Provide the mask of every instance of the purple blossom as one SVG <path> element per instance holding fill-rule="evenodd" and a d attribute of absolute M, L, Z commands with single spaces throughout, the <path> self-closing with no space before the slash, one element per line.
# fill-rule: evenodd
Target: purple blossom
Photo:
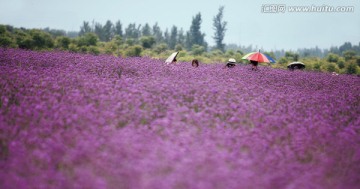
<path fill-rule="evenodd" d="M 262 67 L 255 73 L 247 66 L 237 66 L 232 69 L 225 69 L 223 64 L 202 64 L 194 69 L 189 62 L 181 62 L 177 65 L 166 66 L 162 61 L 148 58 L 121 58 L 104 55 L 96 56 L 63 52 L 39 52 L 0 48 L 0 188 L 210 188 L 360 188 L 360 77 L 348 75 L 333 76 L 327 73 L 282 70 Z"/>

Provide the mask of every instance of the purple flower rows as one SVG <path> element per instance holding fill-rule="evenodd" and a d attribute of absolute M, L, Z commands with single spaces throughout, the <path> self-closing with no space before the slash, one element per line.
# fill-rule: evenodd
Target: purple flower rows
<path fill-rule="evenodd" d="M 292 72 L 260 66 L 260 71 L 251 71 L 249 66 L 237 66 L 232 69 L 224 69 L 224 64 L 201 65 L 194 69 L 190 63 L 183 62 L 178 65 L 165 66 L 162 61 L 148 58 L 119 58 L 105 55 L 97 56 L 64 52 L 38 52 L 0 48 L 0 188 L 192 188 L 360 188 L 360 77 L 348 75 L 334 76 L 330 74 L 298 71 Z"/>

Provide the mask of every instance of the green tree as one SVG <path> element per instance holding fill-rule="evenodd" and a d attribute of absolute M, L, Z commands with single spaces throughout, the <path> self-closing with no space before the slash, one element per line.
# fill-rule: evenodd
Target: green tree
<path fill-rule="evenodd" d="M 281 64 L 287 64 L 289 62 L 287 58 L 285 57 L 280 57 L 282 58 L 278 59 L 278 63 Z"/>
<path fill-rule="evenodd" d="M 333 53 L 329 53 L 326 57 L 326 59 L 328 62 L 332 62 L 337 63 L 339 60 L 339 56 Z"/>
<path fill-rule="evenodd" d="M 138 40 L 141 35 L 141 30 L 140 32 L 141 25 L 137 26 L 136 25 L 135 23 L 130 23 L 126 29 L 125 30 L 125 37 L 128 38 L 132 38 L 136 41 Z"/>
<path fill-rule="evenodd" d="M 294 61 L 298 61 L 299 59 L 299 54 L 298 53 L 294 53 L 293 59 Z"/>
<path fill-rule="evenodd" d="M 14 28 L 14 27 L 10 25 L 6 25 L 6 30 L 11 33 L 15 33 L 14 32 L 16 28 Z"/>
<path fill-rule="evenodd" d="M 33 45 L 33 40 L 31 36 L 26 32 L 22 30 L 18 29 L 15 30 L 15 34 L 16 44 L 17 44 L 19 48 L 26 49 L 31 49 Z"/>
<path fill-rule="evenodd" d="M 142 36 L 150 36 L 151 34 L 151 28 L 147 22 L 142 28 Z"/>
<path fill-rule="evenodd" d="M 142 36 L 140 39 L 140 41 L 142 45 L 143 48 L 151 48 L 155 43 L 155 38 L 152 36 Z"/>
<path fill-rule="evenodd" d="M 224 54 L 224 52 L 216 48 L 212 49 L 210 52 L 211 56 L 223 56 Z M 229 52 L 228 50 L 227 52 Z"/>
<path fill-rule="evenodd" d="M 338 54 L 339 55 L 340 54 L 339 49 L 336 45 L 335 47 L 333 46 L 331 47 L 330 48 L 330 52 L 334 54 Z"/>
<path fill-rule="evenodd" d="M 181 28 L 178 33 L 177 42 L 177 44 L 181 45 L 183 48 L 185 45 L 186 37 L 185 37 L 183 29 Z"/>
<path fill-rule="evenodd" d="M 2 35 L 6 33 L 7 31 L 6 26 L 4 25 L 0 25 L 0 34 Z"/>
<path fill-rule="evenodd" d="M 226 27 L 227 23 L 226 21 L 223 21 L 223 14 L 224 6 L 220 6 L 218 14 L 213 18 L 213 27 L 215 30 L 215 32 L 213 38 L 215 40 L 216 48 L 224 52 L 224 49 L 225 45 L 223 42 L 223 40 L 225 36 Z"/>
<path fill-rule="evenodd" d="M 98 41 L 99 40 L 97 35 L 94 33 L 86 33 L 85 35 L 80 37 L 78 40 L 78 44 L 80 47 L 83 46 L 96 46 Z"/>
<path fill-rule="evenodd" d="M 55 38 L 60 36 L 64 36 L 66 35 L 66 31 L 62 30 L 55 29 L 51 29 L 47 27 L 48 28 L 46 28 L 42 30 L 50 34 L 51 36 Z"/>
<path fill-rule="evenodd" d="M 181 44 L 177 44 L 175 47 L 175 51 L 182 51 L 183 50 L 183 46 Z"/>
<path fill-rule="evenodd" d="M 178 34 L 177 27 L 175 26 L 173 26 L 171 30 L 171 32 L 169 40 L 169 47 L 170 49 L 174 49 L 177 42 L 177 38 Z"/>
<path fill-rule="evenodd" d="M 155 23 L 155 24 L 152 29 L 152 32 L 155 38 L 156 42 L 156 43 L 160 43 L 163 42 L 164 38 L 163 40 L 163 35 L 161 29 L 158 25 L 158 23 Z"/>
<path fill-rule="evenodd" d="M 103 35 L 104 41 L 108 42 L 109 41 L 113 38 L 114 35 L 113 30 L 114 30 L 113 27 L 114 27 L 111 21 L 109 19 L 103 27 L 102 32 L 103 30 Z"/>
<path fill-rule="evenodd" d="M 105 45 L 104 49 L 106 54 L 113 54 L 117 51 L 119 46 L 117 44 L 115 40 L 112 40 L 112 41 L 105 43 Z"/>
<path fill-rule="evenodd" d="M 350 74 L 357 74 L 358 72 L 358 68 L 355 62 L 352 62 L 346 66 L 345 69 L 345 73 Z"/>
<path fill-rule="evenodd" d="M 200 55 L 204 53 L 205 51 L 205 47 L 200 45 L 195 44 L 193 45 L 191 50 L 193 55 Z"/>
<path fill-rule="evenodd" d="M 186 48 L 191 49 L 192 47 L 192 46 L 196 44 L 197 45 L 203 46 L 207 49 L 207 45 L 204 39 L 205 35 L 203 32 L 202 34 L 200 30 L 201 28 L 201 24 L 202 22 L 201 15 L 199 12 L 194 18 L 193 16 L 191 27 L 190 25 L 190 30 L 188 33 L 187 39 L 188 41 L 187 43 L 188 47 Z"/>
<path fill-rule="evenodd" d="M 192 43 L 190 33 L 191 32 L 187 31 L 185 37 L 185 47 L 188 49 L 186 50 L 191 50 Z"/>
<path fill-rule="evenodd" d="M 321 68 L 322 63 L 320 61 L 316 61 L 313 65 L 313 69 L 316 70 L 320 70 Z"/>
<path fill-rule="evenodd" d="M 9 33 L 4 25 L 0 25 L 0 46 L 5 47 L 16 47 L 16 43 L 14 39 L 13 40 L 13 36 Z"/>
<path fill-rule="evenodd" d="M 154 47 L 154 51 L 159 54 L 167 50 L 168 47 L 166 43 L 160 43 L 158 44 Z"/>
<path fill-rule="evenodd" d="M 143 49 L 140 45 L 134 45 L 136 46 L 132 46 L 128 47 L 125 54 L 126 54 L 126 56 L 132 57 L 136 57 L 140 56 Z"/>
<path fill-rule="evenodd" d="M 348 61 L 352 59 L 356 56 L 356 52 L 353 50 L 347 50 L 343 52 L 343 55 L 345 59 L 345 61 Z"/>
<path fill-rule="evenodd" d="M 294 54 L 293 52 L 287 51 L 285 53 L 285 57 L 288 58 L 292 58 Z"/>
<path fill-rule="evenodd" d="M 87 46 L 87 51 L 91 54 L 96 55 L 100 54 L 100 51 L 97 46 L 89 46 L 88 48 Z"/>
<path fill-rule="evenodd" d="M 345 68 L 345 62 L 344 58 L 341 57 L 341 59 L 340 57 L 337 63 L 338 67 L 341 69 Z"/>
<path fill-rule="evenodd" d="M 57 48 L 64 49 L 64 50 L 68 49 L 71 42 L 71 39 L 67 37 L 63 36 L 59 36 L 61 37 L 57 37 L 55 41 L 55 45 Z"/>
<path fill-rule="evenodd" d="M 360 66 L 360 56 L 356 56 L 355 58 L 356 62 L 357 65 Z"/>
<path fill-rule="evenodd" d="M 343 52 L 348 51 L 352 49 L 352 44 L 349 42 L 345 42 L 344 44 L 339 47 L 339 52 L 341 53 L 345 53 Z"/>
<path fill-rule="evenodd" d="M 95 23 L 94 32 L 98 37 L 100 41 L 105 41 L 105 34 L 104 29 L 101 23 Z"/>
<path fill-rule="evenodd" d="M 164 33 L 164 41 L 167 45 L 168 47 L 170 43 L 170 35 L 168 31 L 168 29 L 166 29 Z"/>
<path fill-rule="evenodd" d="M 132 46 L 135 45 L 136 41 L 134 38 L 126 38 L 125 42 L 128 46 Z"/>
<path fill-rule="evenodd" d="M 0 46 L 5 47 L 16 47 L 16 43 L 15 42 L 11 36 L 6 34 L 1 34 L 0 37 Z"/>
<path fill-rule="evenodd" d="M 123 37 L 123 34 L 122 25 L 119 19 L 115 24 L 114 31 L 114 35 L 119 35 L 117 36 Z"/>
<path fill-rule="evenodd" d="M 288 52 L 285 52 L 285 56 L 288 60 L 293 61 L 298 61 L 299 57 L 299 55 L 300 54 L 289 51 L 286 51 Z"/>
<path fill-rule="evenodd" d="M 87 33 L 93 32 L 92 31 L 92 29 L 89 23 L 89 22 L 84 21 L 82 27 L 81 25 L 79 35 L 81 36 Z"/>
<path fill-rule="evenodd" d="M 226 56 L 231 57 L 235 55 L 235 51 L 230 49 L 231 50 L 226 51 Z"/>
<path fill-rule="evenodd" d="M 79 50 L 79 49 L 77 45 L 73 43 L 72 42 L 69 46 L 69 51 L 74 52 L 78 52 Z"/>
<path fill-rule="evenodd" d="M 321 66 L 323 71 L 330 72 L 339 72 L 339 68 L 338 68 L 337 64 L 336 64 L 332 62 L 330 63 L 325 63 Z"/>
<path fill-rule="evenodd" d="M 117 46 L 119 46 L 123 44 L 123 40 L 121 36 L 119 35 L 115 35 L 113 39 L 111 40 L 115 42 Z"/>
<path fill-rule="evenodd" d="M 70 38 L 75 38 L 79 36 L 79 32 L 75 31 L 68 31 L 67 33 L 66 31 L 66 36 Z"/>
<path fill-rule="evenodd" d="M 40 30 L 34 29 L 30 31 L 30 34 L 32 38 L 32 45 L 31 49 L 37 49 L 37 50 L 41 49 L 52 48 L 54 45 L 54 41 L 49 33 L 44 32 Z"/>

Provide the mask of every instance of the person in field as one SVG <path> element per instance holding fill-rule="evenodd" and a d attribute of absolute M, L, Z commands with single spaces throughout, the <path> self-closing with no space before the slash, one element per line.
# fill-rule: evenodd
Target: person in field
<path fill-rule="evenodd" d="M 199 66 L 199 61 L 197 59 L 193 59 L 192 62 L 192 66 L 196 68 Z"/>
<path fill-rule="evenodd" d="M 168 65 L 172 64 L 176 64 L 177 63 L 177 59 L 176 58 L 179 52 L 175 52 L 171 54 L 165 61 L 166 64 Z"/>
<path fill-rule="evenodd" d="M 236 60 L 234 58 L 230 58 L 226 64 L 226 67 L 231 68 L 235 67 Z"/>
<path fill-rule="evenodd" d="M 252 68 L 251 69 L 255 71 L 258 70 L 258 66 L 257 68 L 258 64 L 258 61 L 256 61 L 250 60 L 251 65 L 252 63 Z"/>

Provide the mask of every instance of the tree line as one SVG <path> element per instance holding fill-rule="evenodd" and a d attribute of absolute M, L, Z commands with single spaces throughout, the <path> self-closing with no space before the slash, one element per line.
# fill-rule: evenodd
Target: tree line
<path fill-rule="evenodd" d="M 113 23 L 109 20 L 104 24 L 93 21 L 92 22 L 84 21 L 80 27 L 80 32 L 67 32 L 63 30 L 59 30 L 47 28 L 43 29 L 36 29 L 16 28 L 9 25 L 0 25 L 0 46 L 4 47 L 19 48 L 35 50 L 48 50 L 55 49 L 75 52 L 97 54 L 111 54 L 117 56 L 147 56 L 155 58 L 166 58 L 172 51 L 180 51 L 180 56 L 182 61 L 191 61 L 194 57 L 203 62 L 225 62 L 230 58 L 234 58 L 240 62 L 243 55 L 249 52 L 258 51 L 258 47 L 250 45 L 246 47 L 234 44 L 225 44 L 223 42 L 227 28 L 227 22 L 223 20 L 224 6 L 218 8 L 218 12 L 213 18 L 213 26 L 214 32 L 212 37 L 215 45 L 210 48 L 205 40 L 205 34 L 201 30 L 202 17 L 200 12 L 194 16 L 193 15 L 190 27 L 187 31 L 174 25 L 169 29 L 167 28 L 163 31 L 157 23 L 151 26 L 147 23 L 144 25 L 134 23 L 130 23 L 125 27 L 120 20 Z M 330 49 L 310 48 L 299 49 L 296 51 L 277 50 L 268 52 L 261 51 L 276 59 L 278 63 L 273 67 L 286 68 L 287 63 L 294 61 L 306 61 L 307 65 L 307 69 L 329 72 L 360 74 L 360 43 L 353 46 L 350 42 L 346 42 L 338 47 L 331 47 Z"/>
<path fill-rule="evenodd" d="M 40 34 L 38 29 L 29 31 L 24 28 L 17 29 L 10 26 L 2 26 L 2 33 L 5 35 L 1 37 L 2 42 L 1 43 L 2 46 L 17 46 L 20 48 L 38 49 L 45 48 L 53 48 L 53 44 L 50 39 L 51 36 L 56 38 L 61 37 L 58 42 L 63 45 L 62 47 L 66 49 L 68 48 L 67 44 L 74 38 L 78 39 L 77 44 L 80 48 L 83 46 L 81 41 L 94 37 L 93 34 L 95 34 L 99 42 L 109 42 L 114 41 L 120 43 L 126 44 L 130 46 L 135 45 L 140 45 L 144 48 L 151 48 L 155 45 L 158 45 L 162 48 L 173 50 L 180 50 L 185 49 L 189 51 L 193 49 L 197 51 L 207 51 L 208 47 L 208 44 L 205 40 L 205 33 L 201 32 L 201 26 L 202 20 L 201 13 L 197 13 L 192 19 L 191 25 L 188 31 L 184 31 L 183 28 L 178 28 L 175 24 L 172 28 L 162 31 L 158 24 L 151 26 L 147 23 L 142 26 L 141 24 L 131 23 L 124 27 L 120 20 L 113 23 L 108 19 L 104 25 L 98 22 L 93 21 L 93 22 L 84 21 L 78 33 L 74 32 L 66 32 L 62 30 L 55 30 L 47 28 L 43 29 L 46 33 Z M 214 38 L 216 42 L 216 48 L 224 52 L 224 45 L 223 40 L 225 36 L 226 27 L 226 23 L 223 19 L 223 14 L 224 6 L 219 7 L 219 13 L 214 18 Z M 44 39 L 43 40 L 50 43 L 48 44 L 36 44 L 37 42 L 31 40 L 32 37 L 41 35 Z M 8 34 L 8 32 L 16 35 L 15 39 Z"/>
<path fill-rule="evenodd" d="M 202 20 L 201 13 L 197 13 L 192 19 L 191 25 L 188 31 L 173 25 L 170 29 L 166 28 L 164 32 L 156 22 L 152 27 L 147 23 L 142 26 L 141 24 L 131 23 L 124 27 L 121 21 L 119 20 L 113 23 L 109 20 L 103 25 L 101 23 L 84 21 L 81 27 L 80 26 L 79 36 L 83 36 L 89 33 L 95 33 L 101 42 L 109 42 L 113 40 L 119 40 L 129 45 L 139 44 L 144 48 L 151 48 L 155 45 L 159 45 L 171 50 L 180 50 L 185 49 L 189 51 L 194 49 L 197 50 L 208 51 L 208 44 L 205 40 L 205 33 L 201 33 L 201 26 Z M 214 33 L 213 37 L 216 43 L 215 48 L 224 52 L 225 45 L 223 42 L 225 36 L 226 26 L 227 22 L 223 21 L 223 15 L 224 7 L 220 7 L 218 14 L 213 18 Z"/>

